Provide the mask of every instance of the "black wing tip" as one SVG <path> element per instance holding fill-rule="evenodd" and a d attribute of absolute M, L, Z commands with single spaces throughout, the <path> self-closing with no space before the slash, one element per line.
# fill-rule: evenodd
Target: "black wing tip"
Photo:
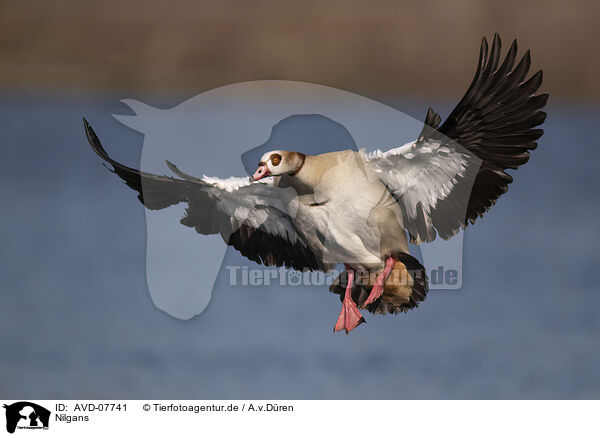
<path fill-rule="evenodd" d="M 526 65 L 525 70 L 528 71 L 531 64 L 531 54 L 530 49 L 527 49 L 522 58 L 521 62 L 522 62 Z"/>
<path fill-rule="evenodd" d="M 87 136 L 89 137 L 90 132 L 93 132 L 93 130 L 91 126 L 85 117 L 82 117 L 82 119 L 84 127 L 84 131 L 85 131 Z"/>
<path fill-rule="evenodd" d="M 463 227 L 473 223 L 495 204 L 498 199 L 506 192 L 513 179 L 505 170 L 518 168 L 529 160 L 531 151 L 538 146 L 538 140 L 544 135 L 544 129 L 535 127 L 540 126 L 545 122 L 547 115 L 542 109 L 546 104 L 549 97 L 548 93 L 537 93 L 543 82 L 543 70 L 537 71 L 528 78 L 531 65 L 531 50 L 527 50 L 517 57 L 517 39 L 513 40 L 503 62 L 498 66 L 500 54 L 500 38 L 497 32 L 493 40 L 491 50 L 488 50 L 487 39 L 483 36 L 479 62 L 474 78 L 464 96 L 438 130 L 442 134 L 459 144 L 483 161 L 473 182 Z M 437 216 L 432 216 L 433 223 L 439 234 L 444 237 L 438 224 L 442 222 L 450 230 L 455 231 L 454 227 L 448 227 L 441 213 Z M 439 211 L 449 210 L 447 206 Z"/>
<path fill-rule="evenodd" d="M 500 36 L 498 32 L 497 31 L 494 35 L 492 43 L 492 48 L 496 48 L 497 50 L 501 48 L 501 40 Z"/>
<path fill-rule="evenodd" d="M 168 160 L 165 160 L 165 162 L 167 166 L 171 171 L 175 172 L 179 171 L 179 168 L 174 164 Z"/>
<path fill-rule="evenodd" d="M 495 32 L 494 35 L 491 48 L 488 55 L 488 47 L 487 38 L 483 36 L 481 45 L 480 58 L 480 63 L 483 57 L 484 59 L 485 57 L 482 67 L 487 65 L 493 57 L 496 52 L 500 55 L 501 45 L 501 38 L 498 32 Z M 519 62 L 527 64 L 527 71 L 531 62 L 531 53 L 530 49 L 527 49 Z M 516 37 L 512 42 L 510 47 L 505 57 L 509 56 L 513 52 L 517 53 L 518 47 L 518 43 Z"/>
<path fill-rule="evenodd" d="M 95 133 L 93 129 L 84 116 L 83 121 L 85 133 L 89 143 L 93 150 L 101 157 L 105 160 L 112 164 L 108 155 L 106 151 L 103 147 L 99 139 Z"/>
<path fill-rule="evenodd" d="M 82 117 L 85 132 L 87 137 L 90 144 L 94 149 L 98 147 L 103 151 L 104 151 L 103 147 L 102 147 L 100 142 L 92 127 L 85 117 Z"/>
<path fill-rule="evenodd" d="M 440 116 L 433 108 L 429 107 L 426 117 L 425 124 L 435 129 L 438 127 L 441 120 Z"/>
<path fill-rule="evenodd" d="M 441 121 L 441 117 L 433 108 L 429 107 L 426 116 L 423 127 L 417 139 L 419 143 L 423 142 L 432 135 L 433 131 L 437 130 Z"/>
<path fill-rule="evenodd" d="M 83 118 L 82 116 L 84 126 L 84 130 L 88 139 L 89 140 L 91 145 L 94 146 L 93 142 L 99 142 L 97 136 L 89 123 L 84 116 Z"/>
<path fill-rule="evenodd" d="M 82 116 L 84 125 L 86 136 L 91 147 L 98 156 L 102 158 L 104 162 L 102 162 L 103 166 L 113 173 L 117 173 L 117 166 L 122 166 L 111 158 L 103 147 L 98 137 L 89 123 L 84 116 L 83 118 Z M 112 166 L 111 169 L 108 165 Z"/>
<path fill-rule="evenodd" d="M 196 183 L 200 183 L 205 184 L 205 182 L 201 179 L 186 173 L 181 170 L 174 164 L 168 160 L 165 160 L 166 164 L 171 171 L 176 175 L 187 181 Z"/>
<path fill-rule="evenodd" d="M 481 46 L 481 50 L 487 50 L 488 45 L 487 38 L 485 35 L 482 37 Z"/>
<path fill-rule="evenodd" d="M 478 65 L 478 74 L 485 64 L 486 64 L 488 56 L 488 46 L 487 37 L 483 36 L 480 48 L 479 62 Z"/>

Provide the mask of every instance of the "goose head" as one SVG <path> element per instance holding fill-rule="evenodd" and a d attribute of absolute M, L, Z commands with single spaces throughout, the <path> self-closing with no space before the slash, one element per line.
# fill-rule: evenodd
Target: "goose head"
<path fill-rule="evenodd" d="M 262 179 L 269 176 L 274 176 L 293 175 L 298 172 L 304 163 L 305 155 L 301 153 L 280 150 L 276 150 L 265 153 L 262 157 L 255 172 L 251 178 L 254 181 Z"/>

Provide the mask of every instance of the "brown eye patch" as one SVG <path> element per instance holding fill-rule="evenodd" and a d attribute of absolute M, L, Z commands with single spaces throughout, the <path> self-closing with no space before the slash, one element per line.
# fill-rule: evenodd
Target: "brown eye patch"
<path fill-rule="evenodd" d="M 276 154 L 271 155 L 270 159 L 273 165 L 276 166 L 280 164 L 281 160 L 282 159 L 280 154 L 274 153 Z"/>

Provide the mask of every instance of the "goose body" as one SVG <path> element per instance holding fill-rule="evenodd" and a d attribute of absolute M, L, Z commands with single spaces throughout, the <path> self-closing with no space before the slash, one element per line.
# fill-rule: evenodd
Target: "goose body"
<path fill-rule="evenodd" d="M 296 228 L 313 252 L 320 253 L 327 269 L 332 268 L 338 263 L 346 263 L 355 268 L 372 268 L 383 267 L 386 255 L 396 251 L 408 252 L 407 238 L 401 219 L 402 215 L 399 206 L 394 200 L 386 187 L 372 170 L 364 165 L 365 156 L 359 152 L 346 150 L 313 156 L 306 156 L 304 164 L 294 176 L 284 175 L 274 182 L 279 188 L 293 188 L 288 190 L 287 210 Z M 381 233 L 384 227 L 386 235 L 382 245 Z"/>
<path fill-rule="evenodd" d="M 225 242 L 253 261 L 270 266 L 284 266 L 299 270 L 328 270 L 337 264 L 343 263 L 347 270 L 329 288 L 342 299 L 342 308 L 334 329 L 348 332 L 364 321 L 359 307 L 374 313 L 399 313 L 415 307 L 427 296 L 427 278 L 423 266 L 409 254 L 408 241 L 417 244 L 433 241 L 437 237 L 448 239 L 483 215 L 507 189 L 513 178 L 506 172 L 527 162 L 544 130 L 535 127 L 543 123 L 546 115 L 542 110 L 549 95 L 536 93 L 542 82 L 541 70 L 527 78 L 530 66 L 529 51 L 516 63 L 517 44 L 513 42 L 501 64 L 500 59 L 501 39 L 496 34 L 490 51 L 483 37 L 475 78 L 462 98 L 442 125 L 440 116 L 429 108 L 421 133 L 415 141 L 387 151 L 359 152 L 347 150 L 310 156 L 294 151 L 274 150 L 264 154 L 252 178 L 199 178 L 185 173 L 171 163 L 166 163 L 177 177 L 159 176 L 124 166 L 110 157 L 89 124 L 83 119 L 87 137 L 94 151 L 114 168 L 114 172 L 138 193 L 139 200 L 149 209 L 161 209 L 183 202 L 189 206 L 180 224 L 194 228 L 201 234 L 220 234 Z"/>

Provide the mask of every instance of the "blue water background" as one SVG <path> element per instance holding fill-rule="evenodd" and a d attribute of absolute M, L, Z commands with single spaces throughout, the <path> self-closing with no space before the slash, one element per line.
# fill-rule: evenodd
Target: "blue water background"
<path fill-rule="evenodd" d="M 478 223 L 465 234 L 463 290 L 432 292 L 419 309 L 402 316 L 367 317 L 367 323 L 347 336 L 331 332 L 341 304 L 325 287 L 229 287 L 227 271 L 221 273 L 212 300 L 205 313 L 189 321 L 176 320 L 155 308 L 147 291 L 145 269 L 145 215 L 134 193 L 107 171 L 85 141 L 80 116 L 86 115 L 113 154 L 130 165 L 138 165 L 143 137 L 112 119 L 110 113 L 128 113 L 116 98 L 3 95 L 0 99 L 0 202 L 0 397 L 41 399 L 110 398 L 216 398 L 377 399 L 600 398 L 600 292 L 598 170 L 600 145 L 595 132 L 600 111 L 584 105 L 549 103 L 544 135 L 530 162 L 518 171 L 508 194 Z M 420 118 L 431 102 L 398 100 L 395 106 Z M 451 105 L 443 100 L 434 106 L 445 116 Z M 230 250 L 225 261 L 235 265 L 240 255 Z"/>

